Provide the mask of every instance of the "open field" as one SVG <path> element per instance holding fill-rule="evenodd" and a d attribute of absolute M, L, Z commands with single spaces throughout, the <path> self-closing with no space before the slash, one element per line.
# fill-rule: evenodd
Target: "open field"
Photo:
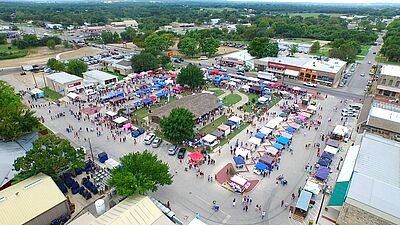
<path fill-rule="evenodd" d="M 29 53 L 28 49 L 18 49 L 18 48 L 11 45 L 0 45 L 0 60 L 11 59 L 20 58 L 25 56 Z"/>
<path fill-rule="evenodd" d="M 223 102 L 225 106 L 231 106 L 235 104 L 240 101 L 242 100 L 240 99 L 242 99 L 240 95 L 236 94 L 230 94 L 228 95 L 223 98 Z"/>
<path fill-rule="evenodd" d="M 97 54 L 105 52 L 106 51 L 98 48 L 90 47 L 84 47 L 78 49 L 62 53 L 59 55 L 61 60 L 66 60 L 79 58 L 85 56 L 87 56 Z"/>

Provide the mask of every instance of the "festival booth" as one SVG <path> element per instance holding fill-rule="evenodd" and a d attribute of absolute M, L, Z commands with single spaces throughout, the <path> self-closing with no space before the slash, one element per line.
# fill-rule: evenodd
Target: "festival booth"
<path fill-rule="evenodd" d="M 282 122 L 283 122 L 284 119 L 280 117 L 277 117 L 273 119 L 268 122 L 265 127 L 275 130 L 273 129 L 276 129 L 278 125 Z"/>
<path fill-rule="evenodd" d="M 229 184 L 235 192 L 243 193 L 244 192 L 250 187 L 251 183 L 245 178 L 239 175 L 235 175 L 231 177 L 229 181 Z"/>
<path fill-rule="evenodd" d="M 250 93 L 253 93 L 259 95 L 262 93 L 262 88 L 258 86 L 252 86 L 249 90 Z"/>
<path fill-rule="evenodd" d="M 287 145 L 290 141 L 289 139 L 282 136 L 281 136 L 279 137 L 278 137 L 276 141 L 279 143 L 283 145 Z"/>
<path fill-rule="evenodd" d="M 110 119 L 114 119 L 118 114 L 117 112 L 109 111 L 107 111 L 106 114 L 106 116 L 110 118 Z"/>
<path fill-rule="evenodd" d="M 106 168 L 110 170 L 114 169 L 120 166 L 121 164 L 119 162 L 112 158 L 108 158 L 105 162 L 105 164 L 104 162 Z"/>
<path fill-rule="evenodd" d="M 242 169 L 244 167 L 245 163 L 245 161 L 243 157 L 239 156 L 235 156 L 234 158 L 233 156 L 233 159 L 235 163 L 237 169 Z"/>
<path fill-rule="evenodd" d="M 265 152 L 266 153 L 274 157 L 278 157 L 279 156 L 278 152 L 279 153 L 278 149 L 275 148 L 270 146 L 264 146 Z"/>
<path fill-rule="evenodd" d="M 126 121 L 127 123 L 128 119 L 124 117 L 119 117 L 113 120 L 113 122 L 114 122 L 119 126 L 123 126 L 125 123 Z"/>
<path fill-rule="evenodd" d="M 263 104 L 265 104 L 270 101 L 271 98 L 270 97 L 266 97 L 262 96 L 263 97 L 258 98 L 258 103 Z"/>
<path fill-rule="evenodd" d="M 271 146 L 273 147 L 280 151 L 282 150 L 283 146 L 284 145 L 277 143 L 275 143 Z"/>
<path fill-rule="evenodd" d="M 173 90 L 174 93 L 178 93 L 178 94 L 183 92 L 183 87 L 179 85 L 178 85 L 174 87 Z"/>
<path fill-rule="evenodd" d="M 242 91 L 249 92 L 249 89 L 252 88 L 248 85 L 243 85 L 242 84 L 241 89 L 242 89 L 244 90 Z"/>
<path fill-rule="evenodd" d="M 241 126 L 240 125 L 242 120 L 240 117 L 236 116 L 233 116 L 229 118 L 228 121 L 229 122 L 231 122 L 235 124 L 235 128 L 236 126 L 237 128 Z"/>
<path fill-rule="evenodd" d="M 238 157 L 239 156 L 246 160 L 250 158 L 250 151 L 244 148 L 239 147 L 235 152 L 235 155 Z"/>
<path fill-rule="evenodd" d="M 71 92 L 67 94 L 67 97 L 72 100 L 75 101 L 75 100 L 79 100 L 81 98 L 80 95 L 77 94 L 73 92 Z"/>
<path fill-rule="evenodd" d="M 149 99 L 151 98 L 147 98 L 143 100 L 142 101 L 143 106 L 148 106 L 153 104 L 153 100 Z"/>
<path fill-rule="evenodd" d="M 224 137 L 224 132 L 219 130 L 216 130 L 210 134 L 214 136 L 218 138 L 216 139 L 223 139 Z"/>
<path fill-rule="evenodd" d="M 262 140 L 259 138 L 252 136 L 254 137 L 252 137 L 247 141 L 250 143 L 256 145 L 254 146 L 259 146 L 261 144 Z"/>
<path fill-rule="evenodd" d="M 267 171 L 268 170 L 270 170 L 270 167 L 267 165 L 261 162 L 256 162 L 258 163 L 254 166 L 253 171 L 256 174 L 261 175 Z"/>
<path fill-rule="evenodd" d="M 293 134 L 286 132 L 285 132 L 281 134 L 281 136 L 288 139 L 289 140 L 291 140 L 293 136 Z"/>
<path fill-rule="evenodd" d="M 313 105 L 308 105 L 307 108 L 307 112 L 314 114 L 317 109 L 317 107 Z"/>
<path fill-rule="evenodd" d="M 125 97 L 124 92 L 120 91 L 122 92 L 112 93 L 111 93 L 107 95 L 101 97 L 101 102 L 103 103 L 109 101 L 114 98 L 122 97 L 123 99 L 124 95 Z"/>
<path fill-rule="evenodd" d="M 259 132 L 264 134 L 266 136 L 270 135 L 272 133 L 273 129 L 265 127 L 262 127 L 259 131 Z"/>
<path fill-rule="evenodd" d="M 35 89 L 30 90 L 30 94 L 32 98 L 40 98 L 45 97 L 44 91 L 41 90 L 37 88 L 33 88 Z"/>
<path fill-rule="evenodd" d="M 324 151 L 321 156 L 320 158 L 323 158 L 321 159 L 325 158 L 331 160 L 332 160 L 332 159 L 334 155 L 331 153 Z"/>
<path fill-rule="evenodd" d="M 122 126 L 124 130 L 128 131 L 138 129 L 135 127 L 130 123 L 127 123 Z"/>
<path fill-rule="evenodd" d="M 199 153 L 201 152 L 196 151 L 194 152 L 193 152 L 189 154 L 188 155 L 189 159 L 190 159 L 189 163 L 196 164 L 201 160 L 204 158 L 203 154 Z"/>
<path fill-rule="evenodd" d="M 320 185 L 319 185 L 316 180 L 315 182 L 312 178 L 309 178 L 306 183 L 303 189 L 304 190 L 309 192 L 313 194 L 313 198 L 317 196 L 320 193 L 321 189 Z"/>
<path fill-rule="evenodd" d="M 326 141 L 326 145 L 336 148 L 340 147 L 339 146 L 339 141 L 331 139 L 329 139 Z"/>
<path fill-rule="evenodd" d="M 237 85 L 237 83 L 233 81 L 230 81 L 226 84 L 233 87 L 236 87 Z"/>
<path fill-rule="evenodd" d="M 155 95 L 158 99 L 159 98 L 165 97 L 169 95 L 169 92 L 158 92 L 160 93 L 156 93 Z"/>
<path fill-rule="evenodd" d="M 296 130 L 297 130 L 302 126 L 300 124 L 293 122 L 289 122 L 288 125 Z"/>
<path fill-rule="evenodd" d="M 324 166 L 320 166 L 317 170 L 315 176 L 315 178 L 320 179 L 318 180 L 325 181 L 328 177 L 330 172 L 330 168 Z"/>
<path fill-rule="evenodd" d="M 300 221 L 303 221 L 307 216 L 309 208 L 311 197 L 312 199 L 312 193 L 304 190 L 302 190 L 296 204 L 295 209 L 293 213 L 293 219 Z"/>
<path fill-rule="evenodd" d="M 333 139 L 340 140 L 344 139 L 349 134 L 349 130 L 348 128 L 341 125 L 336 125 L 336 126 L 333 131 L 331 136 Z"/>
<path fill-rule="evenodd" d="M 332 161 L 331 159 L 327 158 L 320 158 L 317 163 L 319 166 L 325 167 L 329 167 Z"/>
<path fill-rule="evenodd" d="M 224 125 L 226 124 L 220 124 L 222 125 L 218 126 L 218 130 L 222 131 L 223 133 L 224 131 L 224 135 L 227 136 L 230 134 L 230 126 Z"/>
<path fill-rule="evenodd" d="M 336 154 L 338 152 L 338 148 L 337 147 L 333 147 L 328 145 L 327 144 L 324 150 L 324 153 L 328 153 L 332 155 L 332 156 Z"/>
<path fill-rule="evenodd" d="M 291 134 L 293 134 L 295 131 L 296 130 L 292 127 L 288 127 L 284 130 L 287 132 Z"/>
<path fill-rule="evenodd" d="M 255 135 L 255 137 L 260 139 L 263 140 L 264 139 L 266 135 L 265 134 L 261 132 L 257 132 Z"/>
<path fill-rule="evenodd" d="M 272 170 L 272 167 L 275 162 L 275 160 L 276 158 L 266 153 L 264 153 L 263 156 L 260 157 L 258 161 L 267 165 L 268 165 L 270 170 Z"/>
<path fill-rule="evenodd" d="M 209 134 L 208 134 L 202 138 L 202 140 L 205 146 L 206 145 L 212 147 L 218 144 L 218 141 L 216 136 Z"/>

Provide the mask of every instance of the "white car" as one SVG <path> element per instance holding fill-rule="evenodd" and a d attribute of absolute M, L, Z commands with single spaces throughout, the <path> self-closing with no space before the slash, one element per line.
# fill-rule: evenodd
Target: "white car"
<path fill-rule="evenodd" d="M 156 137 L 157 136 L 153 133 L 149 133 L 149 135 L 148 133 L 144 139 L 144 143 L 147 145 L 150 145 Z"/>
<path fill-rule="evenodd" d="M 361 77 L 365 77 L 365 74 L 363 73 L 360 74 Z"/>
<path fill-rule="evenodd" d="M 200 55 L 199 60 L 208 60 L 208 57 L 206 56 L 201 56 Z"/>
<path fill-rule="evenodd" d="M 307 86 L 311 87 L 315 87 L 318 85 L 316 83 L 308 82 L 304 82 L 304 85 Z"/>
<path fill-rule="evenodd" d="M 357 113 L 355 113 L 348 111 L 350 112 L 343 112 L 341 113 L 342 117 L 356 117 L 357 115 Z"/>

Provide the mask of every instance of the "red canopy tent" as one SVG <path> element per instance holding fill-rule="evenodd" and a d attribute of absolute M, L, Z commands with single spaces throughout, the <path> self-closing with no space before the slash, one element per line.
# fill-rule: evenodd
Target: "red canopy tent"
<path fill-rule="evenodd" d="M 217 69 L 216 69 L 212 71 L 212 75 L 218 75 L 220 71 Z"/>
<path fill-rule="evenodd" d="M 202 159 L 203 159 L 204 156 L 199 152 L 196 151 L 191 153 L 187 156 L 192 160 L 194 161 L 198 161 Z"/>
<path fill-rule="evenodd" d="M 176 79 L 176 74 L 170 74 L 170 78 L 174 79 L 175 77 Z"/>
<path fill-rule="evenodd" d="M 149 96 L 150 99 L 154 101 L 155 99 L 156 101 L 157 97 L 153 95 Z"/>
<path fill-rule="evenodd" d="M 282 84 L 283 83 L 277 82 L 272 85 L 275 87 L 280 87 Z"/>

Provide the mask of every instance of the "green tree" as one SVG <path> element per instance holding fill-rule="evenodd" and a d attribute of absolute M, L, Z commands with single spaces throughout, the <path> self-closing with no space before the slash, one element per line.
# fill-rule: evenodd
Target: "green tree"
<path fill-rule="evenodd" d="M 211 37 L 212 38 L 206 38 L 201 40 L 200 43 L 200 47 L 202 52 L 208 56 L 211 56 L 215 54 L 218 50 L 219 45 L 219 41 L 218 40 Z"/>
<path fill-rule="evenodd" d="M 62 43 L 65 49 L 66 48 L 72 48 L 73 46 L 73 45 L 69 43 L 69 42 L 65 40 L 65 41 L 62 42 Z"/>
<path fill-rule="evenodd" d="M 7 44 L 7 36 L 4 34 L 0 34 L 0 44 Z"/>
<path fill-rule="evenodd" d="M 127 27 L 125 31 L 121 32 L 120 35 L 122 40 L 128 42 L 132 42 L 135 37 L 137 32 L 136 31 L 136 30 L 130 27 Z"/>
<path fill-rule="evenodd" d="M 169 63 L 171 62 L 171 58 L 169 56 L 165 55 L 162 55 L 158 57 L 158 59 L 161 65 L 164 67 Z"/>
<path fill-rule="evenodd" d="M 314 41 L 310 49 L 310 53 L 317 53 L 320 49 L 321 45 L 320 47 L 320 43 L 319 41 L 315 41 L 315 43 Z"/>
<path fill-rule="evenodd" d="M 279 48 L 277 43 L 275 42 L 271 42 L 269 38 L 264 38 L 266 37 L 260 38 L 258 37 L 251 41 L 248 47 L 248 52 L 253 56 L 258 58 L 269 57 L 277 57 L 279 52 Z"/>
<path fill-rule="evenodd" d="M 159 67 L 159 61 L 157 57 L 152 54 L 148 52 L 141 52 L 140 54 L 136 55 L 131 59 L 132 63 L 132 67 L 135 72 L 140 72 L 144 71 L 153 70 Z"/>
<path fill-rule="evenodd" d="M 164 51 L 166 51 L 173 43 L 170 34 L 167 34 L 159 35 L 155 33 L 148 36 L 144 39 L 144 43 L 146 51 L 151 53 L 155 55 L 157 55 Z"/>
<path fill-rule="evenodd" d="M 50 58 L 47 63 L 47 66 L 53 70 L 58 71 L 65 71 L 65 66 L 63 62 L 59 61 L 54 58 Z"/>
<path fill-rule="evenodd" d="M 67 66 L 66 72 L 82 77 L 84 76 L 82 74 L 88 70 L 88 65 L 85 63 L 79 60 L 75 59 L 70 61 Z"/>
<path fill-rule="evenodd" d="M 298 45 L 297 44 L 293 44 L 289 46 L 289 52 L 291 56 L 292 54 L 292 56 L 296 53 L 298 52 Z"/>
<path fill-rule="evenodd" d="M 47 47 L 50 49 L 54 50 L 55 48 L 56 43 L 55 42 L 53 39 L 51 39 L 47 41 Z"/>
<path fill-rule="evenodd" d="M 114 32 L 113 37 L 113 43 L 120 43 L 121 42 L 121 38 L 119 34 L 116 32 Z"/>
<path fill-rule="evenodd" d="M 114 41 L 114 36 L 112 32 L 106 31 L 101 33 L 101 37 L 105 45 L 106 44 L 113 43 Z"/>
<path fill-rule="evenodd" d="M 185 67 L 186 68 L 181 69 L 181 70 L 177 77 L 177 83 L 181 85 L 187 85 L 194 89 L 204 86 L 206 83 L 204 79 L 203 73 L 197 65 L 190 64 Z"/>
<path fill-rule="evenodd" d="M 16 95 L 13 87 L 4 81 L 0 81 L 0 139 L 13 140 L 21 136 L 26 133 L 31 131 L 39 126 L 39 122 L 32 111 L 26 108 L 21 101 L 21 99 Z"/>
<path fill-rule="evenodd" d="M 198 53 L 199 51 L 198 46 L 199 48 L 199 43 L 195 38 L 189 37 L 184 37 L 179 41 L 178 46 L 179 51 L 187 56 L 192 57 Z"/>
<path fill-rule="evenodd" d="M 167 164 L 158 159 L 156 155 L 146 150 L 142 153 L 138 152 L 131 153 L 121 158 L 121 165 L 111 171 L 112 177 L 108 184 L 116 188 L 118 195 L 125 196 L 130 196 L 134 194 L 144 194 L 148 191 L 156 191 L 159 186 L 169 185 L 173 183 L 172 176 L 169 172 L 169 168 Z"/>
<path fill-rule="evenodd" d="M 171 111 L 168 117 L 163 117 L 160 122 L 160 126 L 163 133 L 166 138 L 174 143 L 178 143 L 179 144 L 186 140 L 193 138 L 195 125 L 194 118 L 195 120 L 195 115 L 187 109 L 183 108 L 176 108 Z"/>
<path fill-rule="evenodd" d="M 27 151 L 25 156 L 17 158 L 15 162 L 15 170 L 20 172 L 21 176 L 32 176 L 42 172 L 52 177 L 53 179 L 58 180 L 62 172 L 67 171 L 71 171 L 76 168 L 83 168 L 85 164 L 84 159 L 84 153 L 82 149 L 76 149 L 71 145 L 69 141 L 60 138 L 54 135 L 48 135 L 39 138 L 39 139 L 33 142 L 33 148 L 29 151 Z"/>

